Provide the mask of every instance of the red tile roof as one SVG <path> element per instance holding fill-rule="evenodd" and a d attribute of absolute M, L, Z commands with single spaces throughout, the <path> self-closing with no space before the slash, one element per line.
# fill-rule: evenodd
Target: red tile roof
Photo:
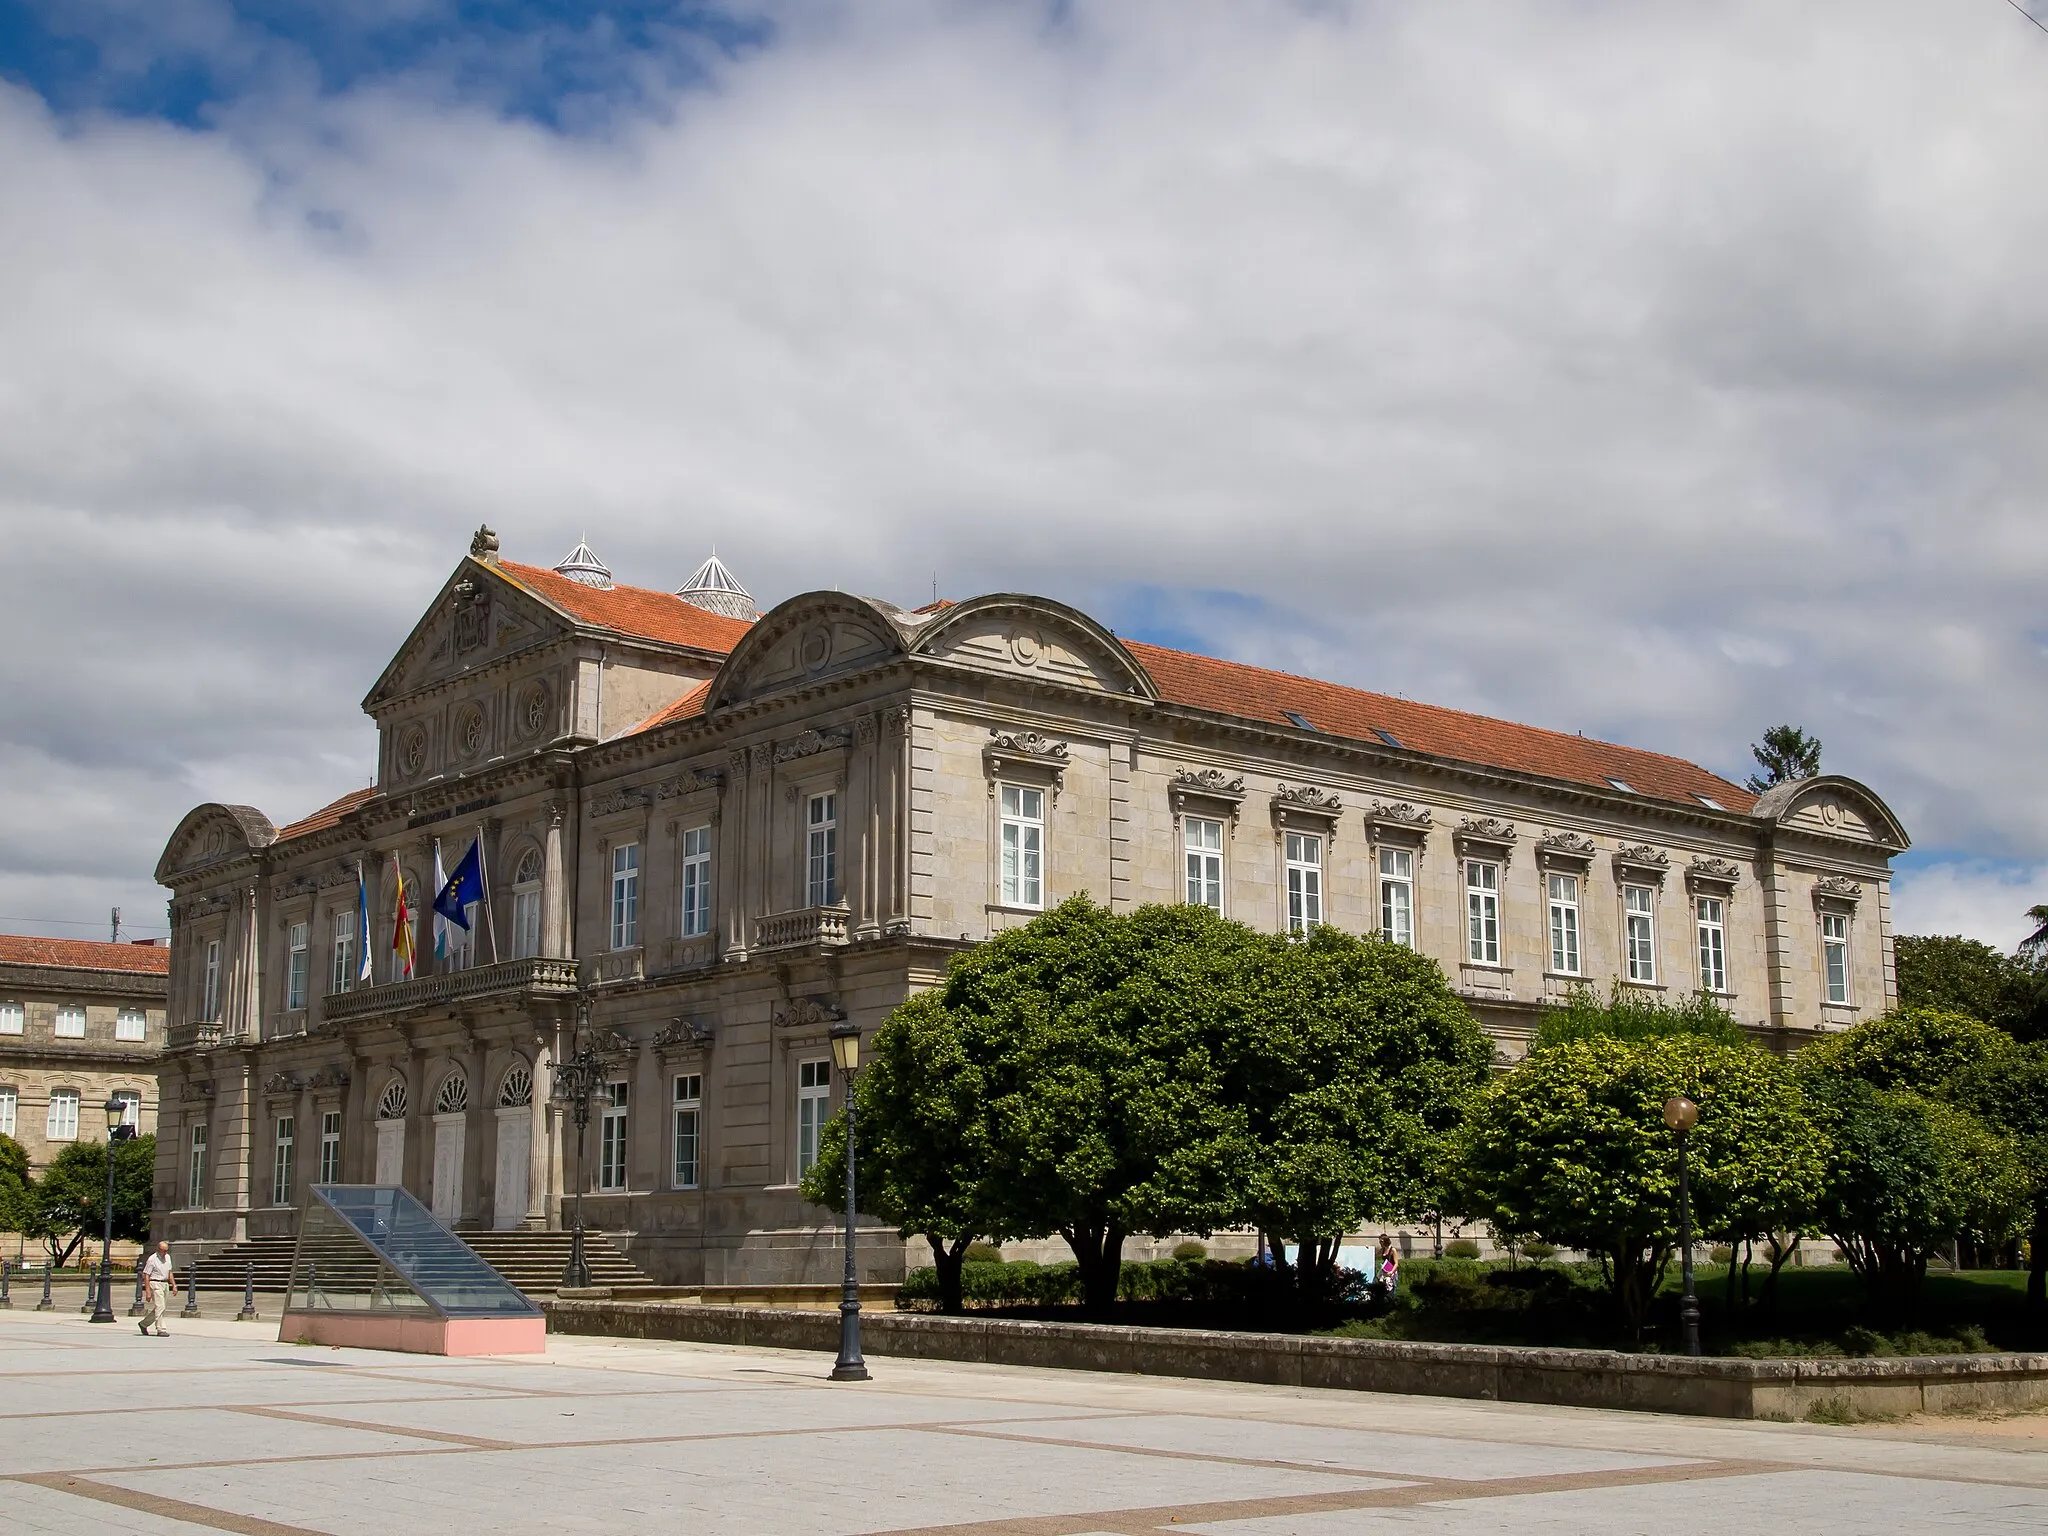
<path fill-rule="evenodd" d="M 711 679 L 697 684 L 673 704 L 655 714 L 628 734 L 635 734 L 703 715 L 711 686 Z"/>
<path fill-rule="evenodd" d="M 350 811 L 373 797 L 377 792 L 372 786 L 352 791 L 300 820 L 280 828 L 275 836 L 278 842 L 305 835 L 334 826 Z"/>
<path fill-rule="evenodd" d="M 151 974 L 168 974 L 171 950 L 163 946 L 8 935 L 0 935 L 0 963 Z"/>
<path fill-rule="evenodd" d="M 502 560 L 496 568 L 510 579 L 581 622 L 665 644 L 688 647 L 723 655 L 729 654 L 752 624 L 702 610 L 669 593 L 619 585 L 607 589 L 587 586 L 547 569 Z"/>
<path fill-rule="evenodd" d="M 1298 729 L 1284 711 L 1301 713 L 1320 733 L 1376 743 L 1375 728 L 1389 732 L 1402 747 L 1444 758 L 1586 785 L 1612 793 L 1611 776 L 1642 796 L 1696 806 L 1705 795 L 1730 812 L 1747 813 L 1756 798 L 1739 786 L 1682 759 L 1331 684 L 1306 678 L 1127 640 L 1126 647 L 1153 678 L 1165 702 Z"/>

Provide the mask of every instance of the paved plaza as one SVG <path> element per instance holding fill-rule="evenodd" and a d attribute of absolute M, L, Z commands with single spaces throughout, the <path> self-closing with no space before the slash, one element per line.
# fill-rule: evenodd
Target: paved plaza
<path fill-rule="evenodd" d="M 276 1344 L 274 1324 L 185 1321 L 168 1340 L 141 1339 L 129 1321 L 95 1327 L 74 1313 L 0 1312 L 0 1530 L 9 1533 L 376 1533 L 380 1536 L 604 1531 L 1031 1536 L 1197 1532 L 1215 1536 L 1406 1536 L 1813 1529 L 1839 1536 L 1910 1529 L 2012 1531 L 2048 1529 L 2048 1419 L 1956 1420 L 1846 1430 L 879 1359 L 870 1384 L 828 1384 L 823 1356 L 579 1338 L 552 1338 L 546 1359 L 463 1361 Z"/>

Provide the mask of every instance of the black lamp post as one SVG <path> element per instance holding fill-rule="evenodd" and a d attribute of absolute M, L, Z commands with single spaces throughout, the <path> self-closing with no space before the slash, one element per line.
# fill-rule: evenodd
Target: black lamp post
<path fill-rule="evenodd" d="M 1663 1110 L 1664 1123 L 1677 1135 L 1679 1158 L 1679 1201 L 1682 1285 L 1680 1321 L 1686 1355 L 1697 1357 L 1701 1354 L 1699 1327 L 1700 1313 L 1695 1288 L 1692 1230 L 1689 1205 L 1688 1151 L 1689 1132 L 1697 1124 L 1698 1108 L 1690 1099 L 1679 1096 L 1666 1101 Z"/>
<path fill-rule="evenodd" d="M 592 1097 L 607 1075 L 608 1061 L 585 1044 L 580 1046 L 571 1058 L 554 1065 L 553 1096 L 572 1110 L 577 1130 L 574 1217 L 570 1254 L 561 1279 L 562 1288 L 586 1288 L 591 1284 L 585 1251 L 583 1214 L 584 1144 Z"/>
<path fill-rule="evenodd" d="M 115 1157 L 117 1146 L 138 1134 L 136 1128 L 127 1122 L 126 1114 L 128 1102 L 117 1095 L 111 1095 L 103 1108 L 107 1117 L 108 1133 L 106 1152 L 107 1173 L 103 1225 L 103 1249 L 94 1308 L 90 1320 L 94 1323 L 111 1323 L 116 1320 L 111 1301 L 110 1256 L 115 1188 Z"/>
<path fill-rule="evenodd" d="M 842 1295 L 840 1348 L 829 1379 L 836 1381 L 871 1379 L 862 1355 L 860 1331 L 860 1305 L 856 1261 L 856 1137 L 855 1133 L 856 1113 L 855 1082 L 859 1066 L 860 1034 L 858 1024 L 843 1022 L 832 1026 L 830 1040 L 834 1060 L 843 1075 L 847 1138 L 846 1149 L 845 1263 Z"/>

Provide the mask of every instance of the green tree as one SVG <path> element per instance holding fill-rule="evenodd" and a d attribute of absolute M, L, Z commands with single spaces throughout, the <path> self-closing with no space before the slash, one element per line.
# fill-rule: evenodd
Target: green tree
<path fill-rule="evenodd" d="M 1981 1019 L 1962 1013 L 1931 1008 L 1902 1008 L 1806 1046 L 1796 1059 L 1802 1076 L 1811 1081 L 1827 1075 L 1852 1078 L 1879 1089 L 1902 1089 L 1933 1098 L 1949 1098 L 1952 1084 L 1978 1062 L 2002 1056 L 2012 1045 L 2011 1037 Z"/>
<path fill-rule="evenodd" d="M 74 1142 L 64 1147 L 31 1187 L 26 1235 L 42 1239 L 55 1266 L 67 1265 L 82 1246 L 103 1231 L 107 1178 L 107 1145 L 101 1142 Z M 117 1143 L 114 1161 L 113 1236 L 130 1242 L 147 1240 L 154 1180 L 155 1137 L 143 1136 Z"/>
<path fill-rule="evenodd" d="M 2029 1183 L 2028 1202 L 2030 1209 L 2028 1307 L 2038 1319 L 2048 1314 L 2048 1044 L 2019 1045 L 1974 1063 L 1948 1086 L 1957 1101 L 1989 1125 L 2011 1137 Z"/>
<path fill-rule="evenodd" d="M 1750 791 L 1759 794 L 1779 783 L 1815 777 L 1820 771 L 1822 744 L 1818 738 L 1808 737 L 1801 728 L 1787 724 L 1767 728 L 1761 743 L 1752 745 L 1752 754 L 1763 772 L 1751 775 L 1746 784 Z"/>
<path fill-rule="evenodd" d="M 941 994 L 986 1089 L 984 1155 L 974 1205 L 991 1227 L 1019 1237 L 1059 1233 L 1076 1256 L 1089 1312 L 1100 1315 L 1114 1303 L 1128 1234 L 1208 1233 L 1233 1218 L 1253 1151 L 1243 1111 L 1230 1102 L 1225 1073 L 1245 1021 L 1243 979 L 1260 936 L 1195 906 L 1151 906 L 1117 915 L 1079 896 L 955 960 Z"/>
<path fill-rule="evenodd" d="M 2021 955 L 2008 956 L 1981 942 L 1959 936 L 1901 936 L 1894 942 L 1900 1007 L 1907 1010 L 1928 1009 L 1965 1015 L 1996 1026 L 2019 1039 L 2048 1038 L 2048 969 Z"/>
<path fill-rule="evenodd" d="M 1775 1058 L 1749 1047 L 1698 1036 L 1670 1035 L 1634 1041 L 1598 1036 L 1549 1043 L 1488 1088 L 1477 1102 L 1460 1143 L 1459 1160 L 1470 1211 L 1501 1230 L 1599 1254 L 1623 1319 L 1641 1328 L 1678 1235 L 1676 1139 L 1663 1124 L 1663 1104 L 1682 1093 L 1700 1107 L 1688 1150 L 1700 1233 L 1770 1231 L 1799 1224 L 1819 1194 L 1825 1151 L 1795 1081 Z"/>
<path fill-rule="evenodd" d="M 2027 910 L 2026 917 L 2033 927 L 2029 935 L 2021 941 L 2019 948 L 2021 954 L 2035 960 L 2048 958 L 2048 902 L 2031 906 Z"/>
<path fill-rule="evenodd" d="M 1325 926 L 1304 940 L 1270 937 L 1249 981 L 1248 1026 L 1236 1042 L 1230 1097 L 1244 1106 L 1254 1147 L 1238 1219 L 1299 1246 L 1297 1282 L 1304 1294 L 1324 1294 L 1332 1282 L 1340 1239 L 1362 1223 L 1390 1220 L 1436 1208 L 1445 1143 L 1489 1073 L 1492 1045 L 1434 961 L 1376 936 L 1356 937 Z"/>
<path fill-rule="evenodd" d="M 24 1149 L 10 1136 L 0 1134 L 0 1230 L 25 1233 L 30 1217 L 30 1180 L 28 1159 Z"/>
<path fill-rule="evenodd" d="M 1005 1237 L 999 1218 L 979 1205 L 986 1151 L 986 1128 L 983 1121 L 984 1081 L 940 995 L 924 992 L 899 1005 L 876 1031 L 854 1090 L 857 1108 L 856 1205 L 864 1213 L 894 1223 L 902 1236 L 922 1235 L 931 1247 L 943 1312 L 962 1312 L 961 1273 L 968 1244 L 978 1236 Z M 819 1156 L 801 1183 L 804 1199 L 835 1209 L 843 1205 L 845 1185 L 845 1124 L 837 1115 L 821 1132 Z"/>
<path fill-rule="evenodd" d="M 1737 1047 L 1750 1043 L 1738 1020 L 1705 993 L 1694 993 L 1674 1003 L 1633 988 L 1623 988 L 1618 981 L 1612 984 L 1607 1000 L 1602 1003 L 1588 986 L 1574 986 L 1563 1002 L 1547 1007 L 1539 1020 L 1532 1048 L 1538 1049 L 1567 1040 L 1603 1037 L 1637 1042 L 1676 1036 L 1694 1036 Z"/>

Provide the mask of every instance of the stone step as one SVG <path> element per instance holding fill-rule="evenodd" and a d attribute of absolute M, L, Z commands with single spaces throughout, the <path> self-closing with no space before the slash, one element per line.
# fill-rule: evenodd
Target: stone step
<path fill-rule="evenodd" d="M 515 1230 L 503 1232 L 457 1232 L 457 1236 L 512 1284 L 530 1294 L 549 1294 L 557 1290 L 572 1247 L 573 1233 Z M 207 1256 L 197 1263 L 197 1282 L 202 1295 L 238 1293 L 246 1287 L 253 1264 L 255 1291 L 278 1295 L 288 1289 L 295 1239 L 287 1235 L 249 1239 Z M 585 1231 L 585 1256 L 593 1286 L 650 1285 L 651 1279 L 617 1251 L 603 1232 Z"/>

